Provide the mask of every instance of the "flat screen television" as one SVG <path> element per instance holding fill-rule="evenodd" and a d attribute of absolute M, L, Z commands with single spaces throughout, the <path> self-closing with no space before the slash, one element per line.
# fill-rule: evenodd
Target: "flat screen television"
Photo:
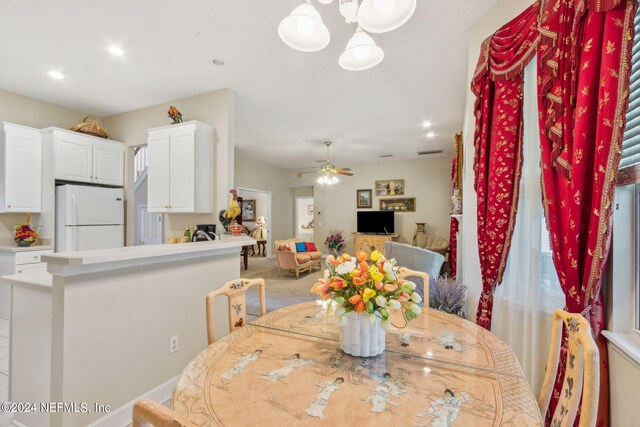
<path fill-rule="evenodd" d="M 362 211 L 357 213 L 357 232 L 359 233 L 394 234 L 394 211 Z"/>

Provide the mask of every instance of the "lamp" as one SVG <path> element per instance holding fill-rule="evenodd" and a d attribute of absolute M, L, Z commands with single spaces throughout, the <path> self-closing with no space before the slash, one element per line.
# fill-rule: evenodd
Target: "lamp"
<path fill-rule="evenodd" d="M 376 45 L 373 39 L 364 31 L 359 26 L 355 33 L 349 41 L 344 51 L 339 58 L 339 65 L 346 70 L 355 71 L 365 70 L 373 67 L 379 64 L 384 59 L 384 53 L 382 49 Z"/>
<path fill-rule="evenodd" d="M 416 7 L 416 0 L 363 0 L 358 11 L 358 22 L 361 27 L 367 31 L 373 33 L 385 33 L 396 29 L 402 26 L 410 19 L 414 12 Z"/>
<path fill-rule="evenodd" d="M 286 45 L 294 49 L 305 52 L 313 52 L 321 50 L 329 44 L 330 40 L 330 35 L 319 14 L 315 8 L 307 1 L 293 10 L 290 15 L 282 20 L 279 26 L 278 31 L 280 37 Z"/>
<path fill-rule="evenodd" d="M 345 50 L 339 58 L 339 65 L 346 70 L 366 70 L 379 64 L 384 58 L 384 52 L 375 43 L 368 33 L 382 33 L 391 31 L 398 28 L 408 21 L 414 13 L 417 5 L 417 0 L 361 0 L 338 0 L 338 10 L 347 23 L 357 23 L 358 27 L 355 34 L 350 39 Z M 281 21 L 278 30 L 279 35 L 283 42 L 294 49 L 305 52 L 315 52 L 324 48 L 330 43 L 330 35 L 318 12 L 312 5 L 310 0 L 305 0 L 303 4 L 295 8 L 290 15 Z M 328 5 L 334 0 L 317 0 L 320 4 Z"/>
<path fill-rule="evenodd" d="M 339 183 L 339 179 L 335 176 L 331 176 L 328 174 L 326 174 L 319 177 L 316 182 L 319 184 L 324 185 L 333 185 Z"/>

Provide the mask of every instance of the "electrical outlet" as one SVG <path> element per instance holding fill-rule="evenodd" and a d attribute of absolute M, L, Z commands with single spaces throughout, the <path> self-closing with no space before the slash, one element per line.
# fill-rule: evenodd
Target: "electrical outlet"
<path fill-rule="evenodd" d="M 179 349 L 179 336 L 174 336 L 170 338 L 169 353 L 171 354 L 177 352 Z"/>

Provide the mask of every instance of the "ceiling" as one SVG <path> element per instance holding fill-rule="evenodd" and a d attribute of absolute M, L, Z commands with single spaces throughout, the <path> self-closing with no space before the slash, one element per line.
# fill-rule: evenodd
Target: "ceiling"
<path fill-rule="evenodd" d="M 450 1 L 420 0 L 413 18 L 399 30 L 372 36 L 385 53 L 384 62 L 369 71 L 353 72 L 342 70 L 336 62 L 356 27 L 346 24 L 337 11 L 337 0 L 327 6 L 312 0 L 332 35 L 330 46 L 317 53 L 301 53 L 286 46 L 277 35 L 278 24 L 302 0 L 192 0 L 185 2 L 154 0 L 65 1 L 27 0 L 2 2 L 0 18 L 0 88 L 102 117 L 227 87 L 236 93 L 236 146 L 253 157 L 286 168 L 314 166 L 324 155 L 323 140 L 333 140 L 332 155 L 337 167 L 379 160 L 379 155 L 394 154 L 392 160 L 417 158 L 417 151 L 444 149 L 450 153 L 454 134 L 462 129 L 466 85 L 467 30 L 496 0 L 462 0 Z M 106 49 L 114 43 L 125 49 L 124 57 L 113 57 Z M 431 120 L 435 138 L 427 139 L 421 122 Z M 54 68 L 65 74 L 65 80 L 52 80 L 47 73 Z M 211 64 L 214 57 L 225 61 L 224 67 Z"/>

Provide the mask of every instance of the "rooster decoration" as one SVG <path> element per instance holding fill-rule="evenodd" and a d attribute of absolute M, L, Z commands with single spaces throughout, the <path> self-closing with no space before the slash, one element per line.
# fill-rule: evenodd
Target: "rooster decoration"
<path fill-rule="evenodd" d="M 167 112 L 168 116 L 168 117 L 172 119 L 172 123 L 170 124 L 178 124 L 183 122 L 182 117 L 182 115 L 178 109 L 174 106 L 170 106 Z"/>
<path fill-rule="evenodd" d="M 229 202 L 229 208 L 226 210 L 222 210 L 219 215 L 219 219 L 226 231 L 229 226 L 234 224 L 236 217 L 240 215 L 241 211 L 240 207 L 237 200 L 237 190 L 234 189 L 230 190 L 231 196 Z"/>

